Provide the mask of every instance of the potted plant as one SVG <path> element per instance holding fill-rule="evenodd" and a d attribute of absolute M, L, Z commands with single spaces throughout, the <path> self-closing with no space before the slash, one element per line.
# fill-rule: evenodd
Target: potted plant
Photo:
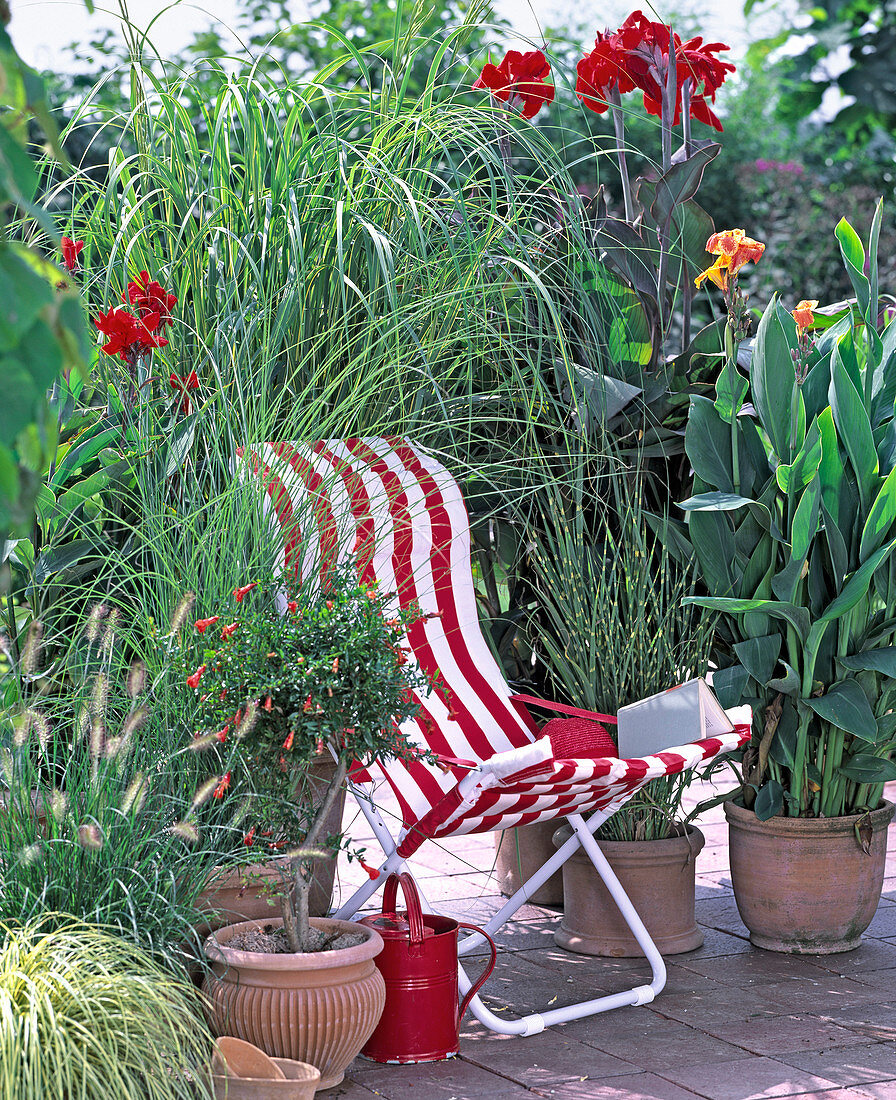
<path fill-rule="evenodd" d="M 643 511 L 641 485 L 617 481 L 615 506 L 590 530 L 585 513 L 554 497 L 546 507 L 531 557 L 540 611 L 535 642 L 545 661 L 554 696 L 601 713 L 615 714 L 619 707 L 706 672 L 714 615 L 682 604 L 682 597 L 692 591 L 693 568 L 683 567 L 649 531 Z M 663 954 L 694 950 L 704 939 L 695 919 L 695 862 L 705 838 L 691 822 L 701 807 L 685 814 L 682 803 L 692 775 L 684 773 L 651 782 L 594 835 Z M 644 954 L 587 858 L 573 856 L 563 867 L 564 914 L 554 938 L 563 948 L 607 957 Z M 556 831 L 555 845 L 569 836 L 568 826 Z"/>
<path fill-rule="evenodd" d="M 720 612 L 726 650 L 713 680 L 725 706 L 751 702 L 756 720 L 753 740 L 744 754 L 742 790 L 726 807 L 730 827 L 732 879 L 738 906 L 755 944 L 777 951 L 822 953 L 854 949 L 875 912 L 881 889 L 891 804 L 882 800 L 883 783 L 896 777 L 893 754 L 896 725 L 896 580 L 893 551 L 896 546 L 896 328 L 880 310 L 875 249 L 882 212 L 877 208 L 867 256 L 855 230 L 843 219 L 835 230 L 856 298 L 821 314 L 815 301 L 802 301 L 792 314 L 773 298 L 759 324 L 746 377 L 737 370 L 737 348 L 746 333 L 747 310 L 736 273 L 752 245 L 740 230 L 715 235 L 708 244 L 719 258 L 706 273 L 725 293 L 728 316 L 725 363 L 712 398 L 692 398 L 685 443 L 694 471 L 694 494 L 683 503 L 688 525 L 667 524 L 668 545 L 697 560 L 709 595 L 696 601 Z"/>
<path fill-rule="evenodd" d="M 316 860 L 331 857 L 350 842 L 338 832 L 327 832 L 326 820 L 353 762 L 388 756 L 408 757 L 415 751 L 396 726 L 418 710 L 411 691 L 429 686 L 417 667 L 407 661 L 400 640 L 419 614 L 361 581 L 347 569 L 332 569 L 321 578 L 315 590 L 276 580 L 249 583 L 234 590 L 231 605 L 199 623 L 205 643 L 197 665 L 184 680 L 200 701 L 201 728 L 194 739 L 197 750 L 218 748 L 227 770 L 210 778 L 196 796 L 196 813 L 207 800 L 229 799 L 243 824 L 246 844 L 263 844 L 283 858 L 276 864 L 281 917 L 226 926 L 208 938 L 205 949 L 211 968 L 205 982 L 214 1029 L 254 1042 L 272 1056 L 308 1062 L 321 1069 L 321 1089 L 335 1086 L 376 1025 L 384 1003 L 384 984 L 372 961 L 383 945 L 375 932 L 352 922 L 310 917 L 308 904 Z M 337 764 L 324 791 L 309 783 L 309 769 L 322 749 L 328 749 Z"/>

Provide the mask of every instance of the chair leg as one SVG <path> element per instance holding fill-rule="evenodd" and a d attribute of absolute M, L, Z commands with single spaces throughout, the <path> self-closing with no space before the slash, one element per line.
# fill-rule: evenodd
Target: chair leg
<path fill-rule="evenodd" d="M 379 867 L 379 876 L 363 884 L 351 896 L 332 916 L 341 919 L 351 919 L 366 902 L 374 894 L 385 884 L 386 877 L 393 872 L 399 873 L 408 869 L 404 859 L 398 854 L 395 841 L 377 808 L 362 787 L 349 784 L 349 789 L 379 842 L 386 857 Z"/>
<path fill-rule="evenodd" d="M 622 886 L 593 837 L 593 833 L 607 817 L 599 812 L 586 821 L 578 813 L 567 817 L 573 828 L 573 835 L 484 927 L 490 933 L 496 931 L 525 901 L 530 891 L 535 889 L 577 850 L 581 847 L 588 855 L 651 966 L 652 977 L 649 985 L 639 985 L 622 992 L 541 1013 L 533 1013 L 515 1020 L 498 1017 L 487 1008 L 478 995 L 471 1000 L 469 1007 L 474 1016 L 489 1029 L 501 1034 L 526 1036 L 539 1033 L 547 1027 L 616 1008 L 650 1003 L 666 984 L 666 968 L 661 955 Z M 468 952 L 485 941 L 474 934 L 465 939 L 459 949 L 459 954 Z M 462 994 L 469 990 L 471 983 L 463 968 L 459 967 L 459 983 Z"/>

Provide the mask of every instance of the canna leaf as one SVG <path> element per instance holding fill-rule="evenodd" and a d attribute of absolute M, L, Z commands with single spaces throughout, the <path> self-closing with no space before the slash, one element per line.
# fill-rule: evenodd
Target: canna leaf
<path fill-rule="evenodd" d="M 757 638 L 751 638 L 734 645 L 734 650 L 742 664 L 752 678 L 756 680 L 763 687 L 772 675 L 781 649 L 782 637 L 780 633 L 776 633 Z"/>
<path fill-rule="evenodd" d="M 760 788 L 754 803 L 754 812 L 759 820 L 764 821 L 780 814 L 783 808 L 783 787 L 775 780 L 769 780 Z"/>
<path fill-rule="evenodd" d="M 848 762 L 838 769 L 838 773 L 857 783 L 863 784 L 891 782 L 896 779 L 896 761 L 872 755 L 859 753 L 849 758 Z"/>
<path fill-rule="evenodd" d="M 749 388 L 749 381 L 738 372 L 735 365 L 727 359 L 716 383 L 716 399 L 714 403 L 714 408 L 724 422 L 730 422 L 731 418 L 739 413 Z"/>
<path fill-rule="evenodd" d="M 865 260 L 865 252 L 858 234 L 844 216 L 835 228 L 835 234 L 840 246 L 840 250 L 862 314 L 867 317 L 871 294 L 870 284 L 863 271 Z"/>
<path fill-rule="evenodd" d="M 864 741 L 875 742 L 877 735 L 877 722 L 867 698 L 859 683 L 853 679 L 847 679 L 831 685 L 823 696 L 804 699 L 805 704 L 822 719 Z"/>
<path fill-rule="evenodd" d="M 860 559 L 864 560 L 883 543 L 896 520 L 896 468 L 887 475 L 871 506 L 861 536 L 859 555 Z"/>
<path fill-rule="evenodd" d="M 896 646 L 888 646 L 836 658 L 842 666 L 853 671 L 872 671 L 879 672 L 888 677 L 896 679 Z"/>
<path fill-rule="evenodd" d="M 832 378 L 829 393 L 830 406 L 838 438 L 845 448 L 857 481 L 863 511 L 867 513 L 877 488 L 879 466 L 870 421 L 861 397 L 849 376 L 843 363 L 838 346 L 835 350 L 832 362 Z M 824 427 L 820 424 L 824 438 Z"/>
<path fill-rule="evenodd" d="M 683 603 L 692 603 L 715 610 L 736 614 L 757 611 L 773 617 L 786 620 L 792 624 L 803 641 L 807 639 L 810 628 L 809 614 L 807 609 L 793 604 L 763 599 L 741 599 L 721 597 L 685 597 Z"/>
<path fill-rule="evenodd" d="M 891 553 L 896 545 L 895 539 L 877 551 L 849 576 L 841 591 L 820 617 L 820 622 L 828 623 L 838 618 L 854 607 L 868 591 L 874 572 Z"/>
<path fill-rule="evenodd" d="M 763 315 L 757 330 L 750 370 L 752 396 L 761 425 L 765 430 L 778 461 L 791 462 L 791 403 L 795 380 L 794 365 L 790 355 L 791 346 L 777 313 L 777 299 L 773 298 Z"/>
<path fill-rule="evenodd" d="M 685 441 L 685 450 L 697 476 L 702 480 L 724 492 L 733 493 L 731 435 L 730 426 L 722 421 L 709 398 L 695 397 L 691 398 Z"/>
<path fill-rule="evenodd" d="M 692 512 L 701 511 L 728 511 L 758 503 L 750 499 L 731 492 L 709 492 L 696 495 L 680 503 L 679 507 L 684 510 Z"/>

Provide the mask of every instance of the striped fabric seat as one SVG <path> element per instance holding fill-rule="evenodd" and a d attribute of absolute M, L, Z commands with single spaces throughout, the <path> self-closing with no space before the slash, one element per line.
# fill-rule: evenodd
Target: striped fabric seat
<path fill-rule="evenodd" d="M 388 872 L 402 865 L 424 841 L 566 817 L 597 811 L 604 821 L 651 779 L 704 765 L 743 744 L 750 732 L 745 730 L 675 748 L 645 759 L 623 760 L 611 755 L 557 760 L 529 708 L 533 704 L 608 723 L 616 719 L 513 694 L 480 629 L 471 565 L 469 521 L 458 484 L 442 464 L 420 447 L 402 439 L 377 437 L 301 444 L 269 443 L 245 450 L 242 456 L 249 470 L 260 479 L 282 536 L 282 569 L 311 581 L 333 560 L 356 560 L 366 583 L 375 583 L 401 605 L 417 604 L 424 616 L 407 634 L 408 657 L 438 679 L 436 689 L 420 699 L 420 713 L 403 728 L 411 740 L 437 754 L 442 767 L 420 761 L 375 764 L 353 778 L 358 785 L 386 781 L 397 795 L 403 827 L 383 866 Z M 594 843 L 589 830 L 585 848 Z"/>

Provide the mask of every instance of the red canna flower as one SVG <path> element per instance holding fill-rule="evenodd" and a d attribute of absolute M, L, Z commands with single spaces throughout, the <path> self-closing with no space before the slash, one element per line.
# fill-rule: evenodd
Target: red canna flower
<path fill-rule="evenodd" d="M 224 626 L 221 631 L 222 639 L 226 639 L 232 636 L 238 627 L 240 622 L 235 621 L 230 624 Z"/>
<path fill-rule="evenodd" d="M 198 378 L 195 369 L 187 376 L 183 377 L 172 372 L 169 379 L 169 387 L 181 395 L 181 412 L 185 415 L 189 415 L 191 411 L 191 404 L 189 393 L 199 388 Z"/>
<path fill-rule="evenodd" d="M 197 688 L 202 675 L 206 669 L 206 665 L 202 664 L 190 677 L 187 678 L 186 685 L 195 690 Z"/>
<path fill-rule="evenodd" d="M 120 307 L 112 307 L 105 316 L 102 312 L 92 322 L 101 333 L 109 338 L 109 342 L 103 346 L 103 351 L 110 356 L 118 355 L 124 362 L 153 348 L 167 345 L 167 339 L 155 334 L 159 321 L 158 314 L 148 314 L 140 319 Z"/>
<path fill-rule="evenodd" d="M 637 88 L 643 92 L 645 110 L 661 117 L 663 93 L 670 61 L 670 50 L 674 48 L 676 67 L 676 96 L 673 125 L 680 121 L 683 88 L 688 84 L 691 92 L 689 115 L 721 131 L 722 127 L 706 100 L 714 101 L 718 89 L 735 66 L 714 56 L 729 47 L 721 43 L 706 43 L 698 36 L 684 43 L 668 25 L 649 20 L 639 11 L 634 11 L 615 33 L 598 33 L 593 51 L 577 64 L 576 94 L 586 106 L 598 113 L 606 112 L 614 93 L 624 94 Z"/>
<path fill-rule="evenodd" d="M 152 314 L 157 314 L 161 326 L 170 325 L 173 319 L 170 311 L 177 302 L 177 298 L 168 292 L 156 281 L 150 281 L 148 271 L 142 271 L 137 280 L 129 282 L 126 291 L 122 295 L 122 301 L 132 305 L 136 305 L 142 317 Z"/>
<path fill-rule="evenodd" d="M 213 798 L 218 799 L 222 799 L 225 793 L 230 786 L 231 780 L 231 772 L 227 772 L 219 781 L 213 792 Z"/>
<path fill-rule="evenodd" d="M 79 255 L 84 247 L 84 241 L 75 241 L 65 235 L 61 239 L 61 252 L 64 265 L 70 273 L 75 274 L 80 268 Z"/>
<path fill-rule="evenodd" d="M 219 621 L 220 615 L 196 621 L 194 625 L 198 633 L 203 634 L 205 633 L 208 627 Z"/>
<path fill-rule="evenodd" d="M 497 67 L 489 61 L 483 68 L 481 75 L 472 85 L 472 89 L 487 89 L 498 102 L 507 103 L 509 108 L 520 105 L 522 117 L 532 119 L 544 105 L 553 101 L 555 94 L 554 85 L 544 82 L 550 71 L 550 66 L 543 52 L 537 50 L 524 53 L 511 50 Z"/>
<path fill-rule="evenodd" d="M 242 601 L 246 594 L 257 586 L 257 581 L 244 586 L 236 588 L 233 593 L 237 602 L 243 602 Z"/>

